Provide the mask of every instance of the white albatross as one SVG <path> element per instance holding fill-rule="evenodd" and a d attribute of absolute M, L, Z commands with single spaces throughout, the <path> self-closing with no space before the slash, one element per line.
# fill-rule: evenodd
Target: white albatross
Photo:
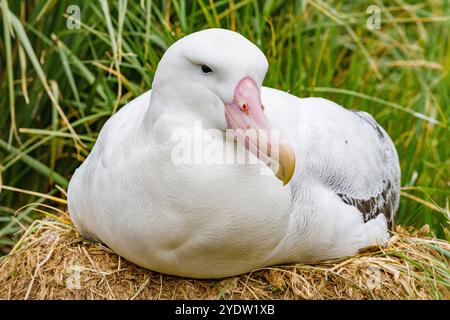
<path fill-rule="evenodd" d="M 347 110 L 333 102 L 320 98 L 299 98 L 282 91 L 261 86 L 269 63 L 263 53 L 253 44 L 238 33 L 221 29 L 208 29 L 187 36 L 173 44 L 165 53 L 157 68 L 151 90 L 131 101 L 105 123 L 90 154 L 73 175 L 68 189 L 68 209 L 75 225 L 82 235 L 91 240 L 103 242 L 118 254 L 139 265 L 162 273 L 197 278 L 217 278 L 236 275 L 270 265 L 300 262 L 306 263 L 352 255 L 367 246 L 387 243 L 399 200 L 400 167 L 396 150 L 388 135 L 368 113 Z M 216 129 L 220 134 L 209 134 L 209 147 L 232 146 L 224 151 L 227 157 L 247 148 L 255 161 L 243 164 L 215 163 L 176 163 L 173 149 L 193 142 L 189 139 L 174 142 L 174 132 L 183 128 L 191 128 L 194 123 L 201 123 L 203 129 Z M 280 142 L 267 141 L 268 148 L 263 148 L 248 136 L 246 142 L 238 134 L 256 129 L 279 133 Z M 236 142 L 227 138 L 226 129 L 237 129 Z M 263 173 L 262 164 L 267 164 L 275 173 Z"/>

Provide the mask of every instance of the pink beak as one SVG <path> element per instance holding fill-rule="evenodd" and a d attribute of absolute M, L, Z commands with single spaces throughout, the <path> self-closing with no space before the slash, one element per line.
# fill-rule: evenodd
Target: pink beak
<path fill-rule="evenodd" d="M 286 143 L 281 143 L 277 131 L 271 128 L 264 111 L 258 88 L 254 80 L 247 76 L 239 82 L 235 89 L 233 100 L 230 104 L 225 104 L 225 115 L 229 130 L 239 143 L 252 153 L 273 170 L 276 176 L 286 185 L 292 177 L 295 169 L 295 155 L 294 151 L 290 145 Z"/>

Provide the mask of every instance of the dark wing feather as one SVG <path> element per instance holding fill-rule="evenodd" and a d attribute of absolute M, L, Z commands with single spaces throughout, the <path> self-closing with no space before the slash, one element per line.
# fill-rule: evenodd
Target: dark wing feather
<path fill-rule="evenodd" d="M 392 230 L 394 224 L 394 220 L 396 207 L 395 201 L 396 203 L 398 196 L 396 195 L 396 191 L 392 184 L 388 182 L 385 189 L 381 193 L 376 196 L 372 197 L 368 199 L 361 199 L 351 198 L 344 194 L 336 193 L 343 201 L 345 203 L 349 205 L 355 206 L 363 215 L 364 222 L 366 222 L 377 217 L 381 213 L 385 216 L 388 224 L 388 228 Z"/>

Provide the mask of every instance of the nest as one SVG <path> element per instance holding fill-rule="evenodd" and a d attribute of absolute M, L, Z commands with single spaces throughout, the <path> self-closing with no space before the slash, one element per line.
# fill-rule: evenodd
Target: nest
<path fill-rule="evenodd" d="M 36 220 L 27 230 L 10 254 L 0 259 L 0 299 L 450 299 L 450 243 L 424 236 L 426 229 L 414 233 L 398 227 L 387 248 L 372 248 L 353 257 L 312 265 L 301 264 L 267 267 L 247 274 L 218 280 L 198 280 L 165 275 L 142 268 L 122 258 L 103 245 L 90 243 L 81 238 L 67 219 L 53 220 Z"/>

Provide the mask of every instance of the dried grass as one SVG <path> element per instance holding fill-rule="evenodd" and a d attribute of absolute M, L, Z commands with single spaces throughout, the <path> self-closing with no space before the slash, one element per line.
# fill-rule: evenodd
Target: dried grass
<path fill-rule="evenodd" d="M 425 237 L 426 229 L 414 232 L 399 228 L 387 248 L 374 248 L 356 256 L 330 262 L 311 265 L 293 265 L 269 267 L 247 274 L 218 280 L 197 280 L 164 275 L 141 268 L 116 255 L 103 245 L 90 243 L 81 238 L 66 219 L 50 220 L 35 220 L 10 254 L 0 260 L 0 299 L 450 299 L 450 243 Z"/>

